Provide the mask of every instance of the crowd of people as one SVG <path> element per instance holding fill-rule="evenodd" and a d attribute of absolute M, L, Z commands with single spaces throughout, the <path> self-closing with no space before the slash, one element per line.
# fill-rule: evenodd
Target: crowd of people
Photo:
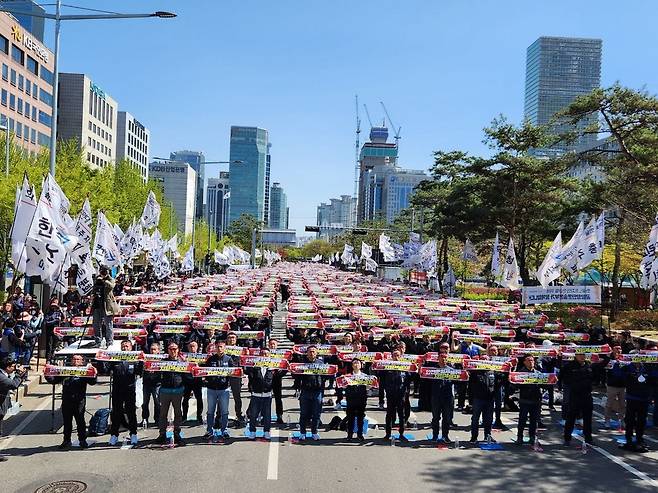
<path fill-rule="evenodd" d="M 503 411 L 519 413 L 515 444 L 536 443 L 542 423 L 542 406 L 556 412 L 556 391 L 561 393 L 561 416 L 564 421 L 564 443 L 569 446 L 576 422 L 582 419 L 582 433 L 585 443 L 594 445 L 592 421 L 595 391 L 605 389 L 605 426 L 612 427 L 612 419 L 625 423 L 626 443 L 622 446 L 626 451 L 645 452 L 644 427 L 652 404 L 654 424 L 658 424 L 658 363 L 626 362 L 621 356 L 643 351 L 658 354 L 655 344 L 639 348 L 627 332 L 611 338 L 599 328 L 587 326 L 578 329 L 589 334 L 589 345 L 610 345 L 610 349 L 594 356 L 578 352 L 566 359 L 550 339 L 538 341 L 517 327 L 512 341 L 524 344 L 514 355 L 510 346 L 493 342 L 481 345 L 467 338 L 460 339 L 449 331 L 439 338 L 386 330 L 380 337 L 357 324 L 338 335 L 323 328 L 288 325 L 285 336 L 296 345 L 290 361 L 318 367 L 335 366 L 335 371 L 294 373 L 286 366 L 245 366 L 241 359 L 247 349 L 262 358 L 281 357 L 280 341 L 271 336 L 272 317 L 235 312 L 235 306 L 218 298 L 206 308 L 209 312 L 238 314 L 225 330 L 201 328 L 190 321 L 184 332 L 159 332 L 154 321 L 147 323 L 145 335 L 120 341 L 120 352 L 140 351 L 162 362 L 180 363 L 203 354 L 202 368 L 243 369 L 234 374 L 209 374 L 201 378 L 176 368 L 148 372 L 144 360 L 101 361 L 74 354 L 69 362 L 76 367 L 92 363 L 99 375 L 112 375 L 110 446 L 118 445 L 121 426 L 126 422 L 131 444 L 139 444 L 138 423 L 158 427 L 157 444 L 168 444 L 167 428 L 172 426 L 174 445 L 186 445 L 180 430 L 188 416 L 190 399 L 196 399 L 196 426 L 205 423 L 204 439 L 213 441 L 230 440 L 230 404 L 232 399 L 236 428 L 246 427 L 246 437 L 253 440 L 260 425 L 265 439 L 270 439 L 273 399 L 277 426 L 285 426 L 283 390 L 289 381 L 299 403 L 299 441 L 318 440 L 324 404 L 340 409 L 344 397 L 346 416 L 339 425 L 346 431 L 347 440 L 365 440 L 364 422 L 371 397 L 385 413 L 385 440 L 398 439 L 404 443 L 411 413 L 411 398 L 418 395 L 418 410 L 431 412 L 431 443 L 450 445 L 455 413 L 471 414 L 470 443 L 494 443 L 492 429 L 508 429 L 501 419 Z M 120 313 L 117 301 L 124 295 L 155 289 L 141 278 L 113 280 L 106 268 L 101 268 L 91 297 L 81 298 L 71 290 L 61 300 L 52 299 L 44 315 L 30 297 L 16 289 L 8 299 L 3 312 L 2 357 L 0 363 L 0 425 L 11 390 L 17 388 L 25 377 L 35 340 L 44 326 L 47 342 L 47 358 L 52 360 L 56 347 L 73 341 L 58 338 L 52 330 L 78 316 L 91 317 L 95 336 L 88 347 L 109 348 L 114 344 L 113 317 Z M 95 376 L 48 376 L 49 383 L 62 384 L 63 449 L 70 448 L 74 420 L 81 448 L 88 447 L 85 409 L 87 386 L 97 383 Z M 422 378 L 417 367 L 377 370 L 372 355 L 394 362 L 417 362 L 420 367 L 466 371 L 468 379 Z M 517 384 L 509 380 L 509 370 L 531 376 L 557 373 L 557 381 L 543 384 Z M 286 279 L 280 277 L 275 286 L 275 301 L 283 308 L 293 295 Z M 463 358 L 509 362 L 505 371 L 491 367 L 469 369 Z M 338 344 L 353 357 L 341 357 L 335 352 L 320 354 L 329 344 Z M 136 391 L 139 377 L 143 395 L 139 421 Z M 241 332 L 263 332 L 264 337 L 239 338 Z M 342 377 L 348 377 L 354 384 L 336 385 Z M 243 401 L 245 390 L 251 395 L 245 411 Z M 241 375 L 247 376 L 246 390 Z M 173 422 L 167 417 L 173 409 Z M 204 404 L 202 388 L 206 388 Z"/>

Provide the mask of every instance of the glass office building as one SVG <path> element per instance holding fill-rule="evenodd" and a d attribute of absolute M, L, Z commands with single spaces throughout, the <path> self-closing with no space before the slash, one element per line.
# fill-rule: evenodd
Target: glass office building
<path fill-rule="evenodd" d="M 239 218 L 241 214 L 250 214 L 259 221 L 264 221 L 266 172 L 268 151 L 268 130 L 256 127 L 232 126 L 230 140 L 230 167 L 229 180 L 231 193 L 229 200 L 229 224 Z"/>
<path fill-rule="evenodd" d="M 196 218 L 202 218 L 204 210 L 204 202 L 205 165 L 205 155 L 201 152 L 185 150 L 170 152 L 170 159 L 173 161 L 184 162 L 189 164 L 196 173 L 196 178 L 195 215 Z"/>
<path fill-rule="evenodd" d="M 541 37 L 527 48 L 525 96 L 525 118 L 535 125 L 545 125 L 551 123 L 556 113 L 565 108 L 579 96 L 587 94 L 600 85 L 602 43 L 600 39 L 549 37 Z M 556 155 L 575 148 L 593 144 L 596 140 L 596 135 L 587 135 L 572 144 L 558 144 L 549 149 L 537 150 L 536 154 Z M 579 123 L 578 127 L 585 127 L 596 123 L 596 115 Z M 568 126 L 561 124 L 555 124 L 553 131 L 559 133 L 570 130 Z"/>
<path fill-rule="evenodd" d="M 275 229 L 288 229 L 288 217 L 287 196 L 283 189 L 278 182 L 274 182 L 271 188 L 270 195 L 270 204 L 269 227 Z"/>

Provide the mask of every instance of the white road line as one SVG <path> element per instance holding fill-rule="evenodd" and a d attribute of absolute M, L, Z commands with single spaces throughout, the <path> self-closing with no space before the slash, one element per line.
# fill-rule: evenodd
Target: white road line
<path fill-rule="evenodd" d="M 26 411 L 29 413 L 24 420 L 19 423 L 17 427 L 13 431 L 13 436 L 3 441 L 0 445 L 0 450 L 6 449 L 13 441 L 37 416 L 39 411 L 42 411 L 51 406 L 51 401 L 49 397 L 44 399 L 44 402 L 31 411 Z"/>
<path fill-rule="evenodd" d="M 650 477 L 644 473 L 636 469 L 630 465 L 620 458 L 611 454 L 602 448 L 594 445 L 588 445 L 588 448 L 592 449 L 599 453 L 610 460 L 623 468 L 640 479 L 647 482 L 655 488 L 658 488 L 658 482 Z M 584 439 L 578 436 L 573 436 L 578 440 L 584 443 Z"/>
<path fill-rule="evenodd" d="M 276 429 L 271 429 L 271 440 L 269 445 L 268 464 L 267 480 L 278 480 L 278 467 L 279 445 L 279 431 Z"/>
<path fill-rule="evenodd" d="M 653 443 L 658 443 L 658 440 L 653 438 L 649 436 L 648 437 L 645 431 L 645 434 L 643 438 L 646 441 Z M 604 415 L 596 411 L 593 411 L 593 415 L 598 417 L 601 418 L 605 419 Z M 615 430 L 610 430 L 613 431 Z"/>

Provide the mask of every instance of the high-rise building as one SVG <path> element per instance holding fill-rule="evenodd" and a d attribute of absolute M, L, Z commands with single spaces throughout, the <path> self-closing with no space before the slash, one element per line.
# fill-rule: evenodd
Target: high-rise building
<path fill-rule="evenodd" d="M 140 173 L 145 183 L 148 179 L 148 167 L 150 136 L 150 131 L 132 115 L 124 111 L 119 111 L 118 114 L 116 147 L 116 161 L 127 159 Z"/>
<path fill-rule="evenodd" d="M 229 172 L 219 172 L 219 178 L 208 178 L 206 213 L 206 217 L 211 227 L 217 234 L 225 230 L 227 218 L 228 204 L 230 200 L 230 196 L 226 198 L 229 191 Z"/>
<path fill-rule="evenodd" d="M 600 39 L 549 37 L 541 37 L 528 47 L 526 63 L 525 102 L 525 118 L 536 126 L 550 124 L 556 113 L 568 106 L 579 96 L 587 94 L 600 86 L 602 43 Z M 592 146 L 596 141 L 596 135 L 585 135 L 572 144 L 560 143 L 549 148 L 536 150 L 535 154 L 553 156 L 584 146 Z M 578 124 L 580 129 L 597 123 L 596 116 L 592 115 Z M 555 124 L 553 132 L 562 133 L 573 128 L 563 124 Z"/>
<path fill-rule="evenodd" d="M 341 195 L 341 199 L 332 198 L 329 203 L 321 203 L 317 209 L 317 220 L 316 224 L 320 227 L 319 238 L 330 240 L 342 234 L 346 228 L 353 228 L 356 224 L 355 220 L 356 216 L 355 211 L 356 202 L 351 195 Z"/>
<path fill-rule="evenodd" d="M 170 153 L 170 158 L 172 161 L 176 161 L 188 163 L 192 167 L 196 173 L 197 184 L 196 185 L 195 212 L 195 218 L 203 218 L 204 204 L 205 163 L 205 157 L 203 152 L 185 150 L 181 150 Z"/>
<path fill-rule="evenodd" d="M 22 27 L 15 18 L 6 13 L 0 13 L 0 62 L 2 66 L 2 79 L 0 83 L 1 94 L 0 123 L 4 125 L 6 123 L 13 134 L 12 143 L 34 154 L 39 153 L 43 147 L 49 147 L 52 128 L 53 80 L 53 53 Z"/>
<path fill-rule="evenodd" d="M 278 182 L 272 184 L 270 195 L 270 204 L 269 227 L 275 229 L 288 229 L 288 217 L 287 196 L 283 189 Z"/>
<path fill-rule="evenodd" d="M 45 13 L 45 9 L 32 0 L 12 0 L 3 2 L 7 7 L 22 13 L 14 12 L 11 14 L 18 20 L 19 24 L 33 35 L 40 43 L 44 44 L 44 36 L 45 18 L 41 17 Z"/>
<path fill-rule="evenodd" d="M 266 225 L 270 224 L 270 184 L 271 162 L 271 153 L 270 151 L 272 144 L 268 142 L 268 150 L 266 158 L 265 181 L 265 188 L 264 211 L 264 216 L 263 223 Z"/>
<path fill-rule="evenodd" d="M 241 214 L 248 214 L 260 221 L 264 221 L 266 171 L 268 150 L 268 130 L 256 127 L 232 126 L 230 140 L 230 191 L 229 224 L 239 218 Z"/>
<path fill-rule="evenodd" d="M 187 162 L 152 162 L 149 166 L 149 174 L 150 178 L 161 183 L 163 187 L 165 200 L 172 203 L 178 222 L 180 231 L 187 235 L 192 233 L 194 222 L 195 214 L 197 175 L 196 171 Z"/>
<path fill-rule="evenodd" d="M 57 139 L 62 140 L 77 139 L 84 157 L 91 166 L 102 167 L 114 164 L 116 157 L 115 151 L 117 138 L 117 115 L 118 103 L 97 84 L 84 74 L 70 73 L 60 73 L 59 78 L 59 90 L 58 113 L 59 117 Z"/>

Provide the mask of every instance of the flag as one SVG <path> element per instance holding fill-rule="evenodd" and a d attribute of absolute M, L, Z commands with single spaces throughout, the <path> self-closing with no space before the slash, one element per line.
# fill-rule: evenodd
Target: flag
<path fill-rule="evenodd" d="M 372 258 L 368 257 L 365 260 L 365 270 L 371 272 L 376 272 L 378 265 Z"/>
<path fill-rule="evenodd" d="M 582 220 L 578 227 L 569 241 L 561 250 L 556 257 L 558 265 L 572 275 L 576 274 L 578 270 L 577 264 L 578 250 L 584 229 L 584 224 Z"/>
<path fill-rule="evenodd" d="M 550 247 L 544 260 L 537 271 L 536 276 L 542 286 L 546 288 L 549 284 L 560 276 L 560 268 L 556 259 L 556 257 L 561 250 L 562 244 L 561 232 L 559 231 Z"/>
<path fill-rule="evenodd" d="M 81 242 L 89 247 L 91 245 L 92 233 L 92 213 L 90 204 L 88 199 L 85 199 L 81 210 L 75 222 L 74 230 L 76 235 L 78 236 Z"/>
<path fill-rule="evenodd" d="M 51 277 L 57 278 L 62 267 L 66 256 L 66 243 L 74 242 L 59 231 L 51 208 L 43 194 L 39 201 L 25 243 L 26 254 L 25 263 L 25 275 L 30 276 L 38 276 L 45 283 L 51 284 Z"/>
<path fill-rule="evenodd" d="M 150 191 L 145 204 L 142 216 L 140 220 L 143 227 L 147 229 L 157 226 L 159 223 L 161 211 L 161 208 L 157 201 L 156 197 L 153 191 Z"/>
<path fill-rule="evenodd" d="M 501 247 L 500 246 L 498 233 L 497 232 L 492 249 L 491 266 L 491 273 L 494 279 L 494 280 L 498 280 L 501 275 L 500 254 Z"/>
<path fill-rule="evenodd" d="M 434 271 L 436 266 L 437 258 L 437 245 L 436 240 L 430 240 L 423 244 L 419 252 L 418 257 L 418 261 L 417 266 L 420 270 L 425 271 Z"/>
<path fill-rule="evenodd" d="M 341 256 L 341 260 L 345 265 L 349 265 L 352 263 L 353 251 L 354 250 L 352 246 L 344 243 L 344 247 L 343 252 Z"/>
<path fill-rule="evenodd" d="M 500 285 L 509 289 L 514 290 L 519 289 L 520 285 L 518 281 L 519 273 L 519 269 L 516 257 L 512 238 L 510 237 L 504 265 Z"/>
<path fill-rule="evenodd" d="M 372 258 L 372 247 L 367 244 L 364 242 L 362 242 L 361 253 L 361 257 L 362 259 L 366 258 Z"/>
<path fill-rule="evenodd" d="M 384 262 L 392 262 L 397 260 L 395 256 L 395 252 L 390 242 L 390 238 L 383 233 L 381 233 L 379 239 L 379 249 L 383 256 Z"/>
<path fill-rule="evenodd" d="M 189 272 L 194 270 L 194 247 L 190 246 L 184 258 L 180 269 L 184 272 Z"/>
<path fill-rule="evenodd" d="M 593 216 L 585 229 L 584 229 L 579 242 L 577 257 L 577 270 L 582 270 L 591 264 L 593 260 L 600 258 L 602 253 L 599 244 L 599 232 L 597 228 L 597 221 Z"/>
<path fill-rule="evenodd" d="M 121 254 L 118 246 L 115 241 L 113 233 L 113 228 L 103 213 L 98 210 L 96 231 L 93 248 L 93 258 L 97 260 L 100 264 L 111 268 L 122 264 Z"/>
<path fill-rule="evenodd" d="M 459 259 L 466 261 L 471 262 L 477 262 L 478 259 L 476 250 L 473 245 L 468 238 L 465 243 L 462 251 Z"/>
<path fill-rule="evenodd" d="M 596 223 L 596 229 L 599 246 L 599 250 L 600 254 L 597 259 L 602 257 L 603 250 L 605 245 L 605 214 L 603 211 L 599 216 Z"/>
<path fill-rule="evenodd" d="M 443 294 L 451 297 L 456 295 L 455 289 L 457 280 L 453 270 L 450 265 L 442 280 Z"/>
<path fill-rule="evenodd" d="M 70 202 L 59 185 L 58 185 L 52 175 L 48 174 L 43 184 L 42 194 L 50 204 L 53 210 L 52 216 L 57 222 L 63 226 L 66 226 L 64 218 L 68 215 L 70 207 Z"/>
<path fill-rule="evenodd" d="M 26 259 L 25 248 L 26 241 L 35 212 L 37 208 L 37 203 L 34 193 L 34 189 L 30 186 L 26 176 L 24 176 L 23 184 L 18 195 L 16 203 L 14 220 L 11 232 L 11 240 L 12 252 L 11 259 L 15 269 L 21 272 L 25 272 L 25 263 Z"/>
<path fill-rule="evenodd" d="M 643 289 L 649 289 L 651 286 L 653 265 L 655 258 L 656 247 L 658 242 L 658 213 L 656 216 L 655 223 L 651 229 L 648 242 L 646 244 L 644 254 L 640 266 L 641 277 L 640 286 Z"/>
<path fill-rule="evenodd" d="M 230 265 L 230 262 L 227 256 L 215 249 L 214 254 L 214 262 L 220 265 Z"/>

